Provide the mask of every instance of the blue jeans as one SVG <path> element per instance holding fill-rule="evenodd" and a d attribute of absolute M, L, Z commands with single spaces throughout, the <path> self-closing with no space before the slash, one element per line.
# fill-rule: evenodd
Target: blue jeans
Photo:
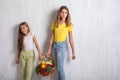
<path fill-rule="evenodd" d="M 58 75 L 58 79 L 61 80 L 65 80 L 65 75 L 63 65 L 64 67 L 64 59 L 66 50 L 66 46 L 65 42 L 54 42 L 53 47 L 53 54 L 56 64 Z"/>

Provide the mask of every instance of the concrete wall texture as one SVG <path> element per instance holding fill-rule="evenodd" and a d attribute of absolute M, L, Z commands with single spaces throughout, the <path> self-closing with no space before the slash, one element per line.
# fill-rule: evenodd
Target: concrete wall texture
<path fill-rule="evenodd" d="M 47 48 L 51 30 L 50 31 L 50 26 L 53 20 L 55 20 L 56 14 L 57 11 L 60 6 L 64 5 L 68 6 L 69 9 L 71 14 L 72 20 L 73 26 L 74 24 L 73 32 L 73 36 L 75 45 L 76 55 L 76 60 L 72 62 L 71 55 L 71 51 L 68 39 L 67 40 L 67 52 L 66 54 L 64 68 L 65 68 L 66 80 L 120 80 L 120 0 L 0 0 L 0 80 L 21 80 L 20 73 L 19 65 L 15 64 L 15 61 L 17 53 L 17 42 L 18 26 L 20 22 L 25 21 L 29 24 L 31 31 L 35 33 L 37 37 L 37 39 L 39 43 L 42 54 L 46 53 Z M 33 74 L 32 79 L 35 80 L 53 80 L 54 77 L 49 76 L 47 77 L 37 76 L 34 69 L 35 69 L 36 61 L 38 58 L 36 49 L 35 48 L 36 55 L 36 59 L 34 63 Z"/>

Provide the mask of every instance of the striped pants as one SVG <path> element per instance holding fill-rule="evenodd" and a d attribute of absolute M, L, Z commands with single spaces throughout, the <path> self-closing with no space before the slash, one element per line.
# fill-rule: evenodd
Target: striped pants
<path fill-rule="evenodd" d="M 20 54 L 20 67 L 22 74 L 22 80 L 31 80 L 32 74 L 33 63 L 34 61 L 35 55 L 33 50 L 22 50 Z"/>

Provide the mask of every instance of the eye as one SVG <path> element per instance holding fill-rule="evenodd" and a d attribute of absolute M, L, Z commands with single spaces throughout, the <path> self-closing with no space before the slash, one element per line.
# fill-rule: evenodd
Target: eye
<path fill-rule="evenodd" d="M 22 28 L 25 29 L 25 27 Z"/>
<path fill-rule="evenodd" d="M 63 14 L 65 12 L 60 12 Z"/>
<path fill-rule="evenodd" d="M 25 29 L 24 25 L 23 27 L 22 25 L 20 28 L 21 31 Z"/>
<path fill-rule="evenodd" d="M 22 30 L 22 28 L 19 29 Z"/>

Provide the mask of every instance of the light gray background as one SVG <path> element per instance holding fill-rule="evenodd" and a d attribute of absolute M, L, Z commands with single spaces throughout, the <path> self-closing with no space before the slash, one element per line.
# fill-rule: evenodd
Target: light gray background
<path fill-rule="evenodd" d="M 61 5 L 65 5 L 69 8 L 71 15 L 73 24 L 74 24 L 73 36 L 75 44 L 76 54 L 76 60 L 74 61 L 71 60 L 71 51 L 70 46 L 67 41 L 67 43 L 68 51 L 65 58 L 65 68 L 66 80 L 120 80 L 120 0 L 0 0 L 0 80 L 20 80 L 20 75 L 19 66 L 15 64 L 15 60 L 17 52 L 17 42 L 18 26 L 20 22 L 24 21 L 28 22 L 29 25 L 31 29 L 31 31 L 35 33 L 41 49 L 43 55 L 46 51 L 48 45 L 48 41 L 50 37 L 50 26 L 56 15 L 56 12 Z M 41 77 L 36 75 L 33 68 L 33 80 L 54 80 L 50 77 Z M 37 59 L 37 52 L 35 48 L 36 56 L 36 61 Z M 35 67 L 36 62 L 35 60 L 34 67 Z"/>

